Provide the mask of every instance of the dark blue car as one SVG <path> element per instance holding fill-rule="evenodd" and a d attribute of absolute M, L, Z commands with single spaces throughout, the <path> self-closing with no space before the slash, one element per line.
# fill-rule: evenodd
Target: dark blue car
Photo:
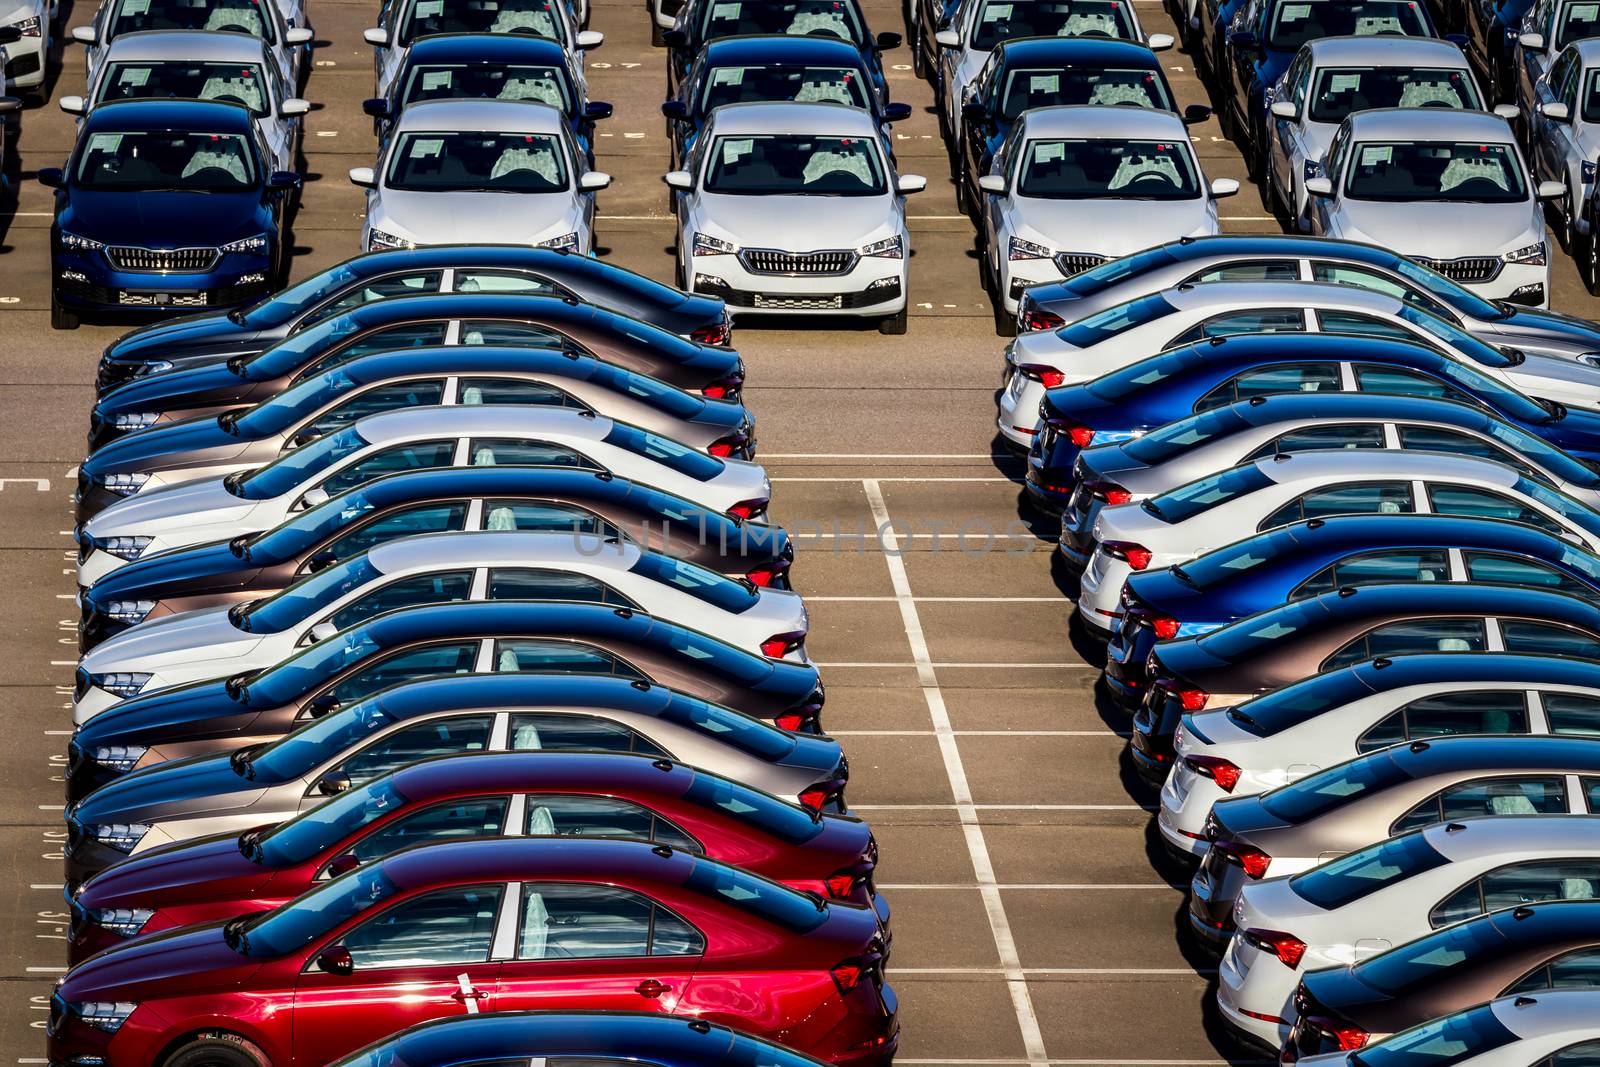
<path fill-rule="evenodd" d="M 1600 558 L 1582 546 L 1529 526 L 1499 520 L 1426 515 L 1339 516 L 1283 527 L 1221 547 L 1181 566 L 1133 574 L 1125 585 L 1119 622 L 1108 646 L 1105 678 L 1109 692 L 1120 701 L 1134 705 L 1144 697 L 1150 655 L 1158 641 L 1206 634 L 1240 618 L 1289 602 L 1362 584 L 1419 582 L 1419 597 L 1428 582 L 1483 582 L 1548 589 L 1600 600 Z"/>
<path fill-rule="evenodd" d="M 39 182 L 55 190 L 55 219 L 51 229 L 52 327 L 73 330 L 84 313 L 152 314 L 243 305 L 276 287 L 287 259 L 284 232 L 288 195 L 301 183 L 298 174 L 267 170 L 270 159 L 248 109 L 229 103 L 130 99 L 98 106 L 84 121 L 66 168 L 40 168 Z"/>
<path fill-rule="evenodd" d="M 1073 493 L 1072 470 L 1081 451 L 1092 446 L 1128 440 L 1191 415 L 1272 394 L 1351 391 L 1450 400 L 1480 407 L 1504 421 L 1557 446 L 1589 465 L 1600 463 L 1600 414 L 1529 397 L 1430 347 L 1387 339 L 1326 334 L 1261 334 L 1214 338 L 1173 349 L 1086 383 L 1049 389 L 1042 407 L 1042 426 L 1028 453 L 1026 487 L 1030 499 L 1047 510 L 1062 510 Z"/>
<path fill-rule="evenodd" d="M 1442 0 L 1441 4 L 1460 20 L 1466 39 L 1464 50 L 1487 85 L 1490 104 L 1512 101 L 1515 87 L 1514 57 L 1523 21 L 1534 5 L 1533 0 Z"/>

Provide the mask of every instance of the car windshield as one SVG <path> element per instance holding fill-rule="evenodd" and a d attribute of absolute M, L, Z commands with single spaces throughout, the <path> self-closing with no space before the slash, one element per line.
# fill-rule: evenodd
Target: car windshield
<path fill-rule="evenodd" d="M 705 44 L 719 38 L 752 35 L 782 35 L 832 37 L 858 44 L 868 43 L 866 31 L 856 4 L 839 0 L 717 0 L 699 5 L 704 14 L 700 44 Z"/>
<path fill-rule="evenodd" d="M 1135 276 L 1144 274 L 1178 262 L 1177 258 L 1163 247 L 1157 247 L 1131 255 L 1114 259 L 1076 275 L 1060 284 L 1068 291 L 1079 297 L 1094 295 L 1113 285 Z"/>
<path fill-rule="evenodd" d="M 1343 669 L 1314 676 L 1243 703 L 1224 712 L 1231 723 L 1256 737 L 1269 737 L 1302 724 L 1373 693 L 1353 669 Z M 1238 662 L 1236 655 L 1241 651 L 1246 654 L 1258 644 L 1297 632 L 1311 619 L 1324 614 L 1319 608 L 1307 612 L 1303 606 L 1313 602 L 1301 601 L 1270 612 L 1266 616 L 1240 622 L 1201 639 L 1201 647 L 1210 654 L 1222 655 L 1219 647 L 1209 639 L 1236 631 L 1234 638 L 1245 637 L 1244 646 L 1228 657 L 1228 662 Z"/>
<path fill-rule="evenodd" d="M 1261 803 L 1267 812 L 1291 825 L 1304 823 L 1350 803 L 1408 780 L 1409 776 L 1386 751 L 1380 751 L 1316 773 L 1262 795 Z"/>
<path fill-rule="evenodd" d="M 759 593 L 753 585 L 747 585 L 693 563 L 655 552 L 643 551 L 629 572 L 676 589 L 697 599 L 731 613 L 741 613 L 754 606 L 759 600 Z"/>
<path fill-rule="evenodd" d="M 398 787 L 393 776 L 385 776 L 346 791 L 277 826 L 255 840 L 249 854 L 263 866 L 270 869 L 283 868 L 313 861 L 353 833 L 403 806 L 408 799 Z"/>
<path fill-rule="evenodd" d="M 778 761 L 792 753 L 797 743 L 793 735 L 766 722 L 727 708 L 684 697 L 677 697 L 659 714 L 662 719 L 705 735 L 765 761 Z"/>
<path fill-rule="evenodd" d="M 365 739 L 397 721 L 372 698 L 347 708 L 336 710 L 293 731 L 252 756 L 249 765 L 255 779 L 267 782 L 283 782 L 303 777 L 325 763 L 336 758 Z"/>
<path fill-rule="evenodd" d="M 1589 72 L 1585 80 L 1580 103 L 1581 118 L 1587 123 L 1600 122 L 1600 69 L 1594 69 Z"/>
<path fill-rule="evenodd" d="M 392 154 L 385 183 L 388 189 L 407 191 L 476 191 L 530 193 L 558 192 L 568 188 L 567 169 L 558 138 L 551 134 L 440 131 L 403 133 Z"/>
<path fill-rule="evenodd" d="M 417 0 L 408 7 L 399 36 L 401 44 L 409 44 L 421 37 L 457 33 L 520 33 L 564 43 L 564 26 L 558 5 L 561 0 Z"/>
<path fill-rule="evenodd" d="M 824 821 L 807 809 L 739 783 L 697 770 L 683 798 L 688 802 L 720 812 L 745 825 L 753 826 L 792 844 L 801 844 L 814 838 L 823 831 Z"/>
<path fill-rule="evenodd" d="M 1248 421 L 1230 405 L 1170 423 L 1120 446 L 1125 455 L 1145 465 L 1154 465 L 1164 462 L 1201 445 L 1232 434 L 1248 425 Z"/>
<path fill-rule="evenodd" d="M 483 64 L 467 63 L 427 63 L 413 66 L 408 70 L 398 96 L 401 107 L 421 101 L 446 98 L 493 99 L 528 101 L 550 105 L 570 115 L 574 110 L 573 96 L 565 69 L 559 66 L 506 63 Z"/>
<path fill-rule="evenodd" d="M 1125 39 L 1138 39 L 1131 13 L 1131 5 L 1117 0 L 985 0 L 971 26 L 970 46 L 975 51 L 990 51 L 1003 40 L 1028 37 L 1095 37 Z"/>
<path fill-rule="evenodd" d="M 731 195 L 811 195 L 866 196 L 883 195 L 887 189 L 883 162 L 875 138 L 783 135 L 720 136 L 712 150 L 705 185 L 707 192 Z"/>
<path fill-rule="evenodd" d="M 644 402 L 650 407 L 680 419 L 692 418 L 704 410 L 706 404 L 697 397 L 657 379 L 607 363 L 596 362 L 589 377 L 590 381 Z"/>
<path fill-rule="evenodd" d="M 1520 476 L 1514 485 L 1515 490 L 1561 516 L 1567 524 L 1600 538 L 1600 514 L 1583 503 L 1536 480 Z M 1585 573 L 1594 573 L 1595 565 L 1584 568 Z"/>
<path fill-rule="evenodd" d="M 1392 996 L 1418 984 L 1438 981 L 1445 971 L 1518 947 L 1494 927 L 1491 916 L 1450 926 L 1353 965 L 1351 975 L 1372 989 Z"/>
<path fill-rule="evenodd" d="M 269 296 L 237 315 L 235 321 L 249 329 L 266 329 L 280 325 L 309 307 L 319 304 L 326 298 L 365 278 L 366 274 L 359 272 L 348 263 L 339 265 L 305 280 L 287 289 Z"/>
<path fill-rule="evenodd" d="M 1199 639 L 1199 646 L 1202 650 L 1227 662 L 1239 662 L 1249 655 L 1260 651 L 1262 645 L 1303 632 L 1326 617 L 1326 611 L 1314 600 L 1299 600 L 1234 622 Z M 1246 565 L 1271 557 L 1258 549 L 1263 539 L 1254 538 L 1246 544 L 1254 546 L 1237 555 L 1243 562 L 1238 570 L 1248 569 Z M 1192 577 L 1196 564 L 1188 564 L 1184 571 Z"/>
<path fill-rule="evenodd" d="M 1200 196 L 1200 186 L 1190 150 L 1186 142 L 1100 139 L 1029 139 L 1019 171 L 1018 193 L 1025 197 L 1062 200 L 1076 200 L 1109 198 L 1165 201 L 1194 199 Z"/>
<path fill-rule="evenodd" d="M 292 516 L 288 521 L 235 549 L 247 559 L 257 552 L 264 553 L 263 558 L 287 558 L 333 533 L 353 524 L 374 510 L 378 506 L 367 494 L 364 486 Z"/>
<path fill-rule="evenodd" d="M 131 32 L 154 30 L 205 30 L 243 33 L 276 43 L 274 22 L 267 13 L 269 9 L 256 0 L 120 0 L 110 21 L 106 37 L 115 38 Z"/>
<path fill-rule="evenodd" d="M 243 955 L 255 958 L 280 958 L 301 949 L 372 907 L 396 895 L 399 891 L 380 866 L 374 865 L 358 869 L 315 888 L 297 898 L 244 924 L 229 939 Z"/>
<path fill-rule="evenodd" d="M 689 630 L 674 628 L 665 635 L 666 644 L 675 652 L 698 665 L 696 673 L 708 671 L 731 679 L 741 686 L 754 686 L 772 676 L 774 668 L 762 657 Z M 749 722 L 762 725 L 756 720 L 750 718 Z M 719 713 L 727 709 L 712 709 Z"/>
<path fill-rule="evenodd" d="M 1482 297 L 1436 272 L 1407 259 L 1397 257 L 1390 267 L 1403 278 L 1417 285 L 1458 313 L 1482 320 L 1493 321 L 1506 318 L 1507 312 Z"/>
<path fill-rule="evenodd" d="M 1447 859 L 1427 842 L 1423 831 L 1416 831 L 1354 852 L 1290 878 L 1288 883 L 1291 890 L 1302 899 L 1324 910 L 1332 910 L 1361 899 L 1372 893 L 1445 864 Z"/>
<path fill-rule="evenodd" d="M 81 188 L 106 191 L 221 193 L 253 192 L 259 187 L 255 160 L 246 138 L 240 134 L 173 131 L 141 131 L 133 132 L 96 132 L 89 134 L 79 155 L 74 182 Z"/>
<path fill-rule="evenodd" d="M 358 629 L 342 633 L 338 638 L 313 645 L 279 664 L 251 678 L 235 690 L 237 700 L 247 705 L 269 708 L 288 704 L 307 694 L 312 688 L 333 677 L 346 667 L 359 662 L 379 651 L 379 646 Z"/>
<path fill-rule="evenodd" d="M 1182 566 L 1182 573 L 1188 584 L 1200 588 L 1225 583 L 1272 560 L 1293 543 L 1288 528 L 1280 528 L 1266 534 L 1255 536 L 1209 552 Z"/>
<path fill-rule="evenodd" d="M 1480 1056 L 1517 1041 L 1519 1037 L 1498 1020 L 1494 1006 L 1487 1004 L 1433 1020 L 1351 1053 L 1347 1059 L 1351 1067 L 1447 1067 Z M 1557 1055 L 1550 1062 L 1564 1062 L 1568 1057 Z"/>
<path fill-rule="evenodd" d="M 241 475 L 229 475 L 223 483 L 234 495 L 251 500 L 264 500 L 294 492 L 309 479 L 367 446 L 356 427 L 351 426 L 287 453 L 269 465 Z"/>
<path fill-rule="evenodd" d="M 239 630 L 254 634 L 271 634 L 284 632 L 304 622 L 311 616 L 327 608 L 348 594 L 381 578 L 382 574 L 363 554 L 310 575 L 288 586 L 274 595 L 236 606 L 229 613 L 229 619 Z"/>
<path fill-rule="evenodd" d="M 796 933 L 806 933 L 827 921 L 829 905 L 818 896 L 805 894 L 743 870 L 704 860 L 697 860 L 684 883 L 685 887 Z"/>
<path fill-rule="evenodd" d="M 1184 522 L 1210 510 L 1273 484 L 1273 479 L 1257 464 L 1252 462 L 1194 481 L 1162 494 L 1157 495 L 1142 504 L 1143 510 L 1169 524 Z"/>
<path fill-rule="evenodd" d="M 130 99 L 163 98 L 231 102 L 247 107 L 255 117 L 268 116 L 271 110 L 265 78 L 259 65 L 216 62 L 189 62 L 169 60 L 111 63 L 103 79 L 97 103 Z"/>
<path fill-rule="evenodd" d="M 297 383 L 278 395 L 238 414 L 228 413 L 221 424 L 234 433 L 245 438 L 259 438 L 282 432 L 306 415 L 316 411 L 357 386 L 343 368 L 336 368 Z"/>
<path fill-rule="evenodd" d="M 1561 7 L 1556 29 L 1554 48 L 1559 50 L 1578 40 L 1600 36 L 1600 6 L 1593 2 L 1566 2 Z"/>
<path fill-rule="evenodd" d="M 1381 35 L 1432 36 L 1431 27 L 1416 0 L 1278 0 L 1270 17 L 1266 43 L 1271 49 L 1292 52 L 1313 41 L 1328 37 Z"/>
<path fill-rule="evenodd" d="M 1044 69 L 1011 69 L 1007 71 L 1000 112 L 1005 120 L 1015 120 L 1025 111 L 1042 107 L 1064 105 L 1121 105 L 1171 111 L 1175 108 L 1166 84 L 1158 72 L 1147 68 L 1123 69 L 1096 67 L 1068 67 Z"/>
<path fill-rule="evenodd" d="M 701 98 L 700 111 L 708 115 L 714 108 L 731 103 L 796 101 L 803 102 L 835 102 L 869 110 L 871 89 L 861 71 L 851 68 L 785 65 L 733 65 L 716 67 L 709 71 Z"/>
<path fill-rule="evenodd" d="M 1399 311 L 1400 317 L 1425 331 L 1444 343 L 1451 350 L 1470 359 L 1483 366 L 1502 368 L 1515 365 L 1515 361 L 1504 352 L 1467 333 L 1451 323 L 1407 303 Z"/>
<path fill-rule="evenodd" d="M 1508 445 L 1515 451 L 1561 482 L 1592 489 L 1600 482 L 1600 474 L 1586 466 L 1569 454 L 1541 439 L 1505 422 L 1490 417 L 1484 428 L 1491 437 Z"/>
<path fill-rule="evenodd" d="M 1155 293 L 1104 310 L 1070 324 L 1056 331 L 1058 337 L 1075 347 L 1086 348 L 1174 313 L 1176 309 L 1161 293 Z"/>
<path fill-rule="evenodd" d="M 1502 414 L 1530 424 L 1541 425 L 1552 421 L 1551 412 L 1536 401 L 1512 388 L 1487 376 L 1459 360 L 1446 358 L 1441 360 L 1437 368 L 1439 374 L 1461 386 L 1475 398 L 1488 404 Z"/>
<path fill-rule="evenodd" d="M 1438 107 L 1461 110 L 1482 110 L 1482 102 L 1468 68 L 1346 67 L 1319 69 L 1309 100 L 1309 117 L 1313 122 L 1337 124 L 1353 112 L 1382 108 Z"/>
<path fill-rule="evenodd" d="M 1406 142 L 1360 142 L 1349 156 L 1345 192 L 1351 199 L 1388 202 L 1509 203 L 1527 200 L 1523 169 L 1513 145 L 1508 143 Z"/>
<path fill-rule="evenodd" d="M 603 439 L 604 443 L 650 459 L 676 472 L 702 482 L 708 481 L 720 475 L 727 467 L 722 460 L 696 451 L 675 441 L 624 423 L 615 422 Z"/>

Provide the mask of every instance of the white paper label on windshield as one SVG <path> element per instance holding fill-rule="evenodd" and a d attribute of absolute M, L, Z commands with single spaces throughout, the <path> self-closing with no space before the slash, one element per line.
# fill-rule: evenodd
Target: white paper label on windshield
<path fill-rule="evenodd" d="M 1578 4 L 1570 7 L 1568 17 L 1569 21 L 1588 22 L 1594 22 L 1600 14 L 1600 4 Z"/>
<path fill-rule="evenodd" d="M 118 86 L 128 86 L 141 87 L 147 84 L 151 72 L 149 68 L 124 68 L 118 72 L 117 81 Z"/>
<path fill-rule="evenodd" d="M 716 3 L 713 7 L 712 18 L 717 20 L 741 18 L 742 4 L 737 2 L 731 3 Z"/>
<path fill-rule="evenodd" d="M 713 85 L 727 85 L 737 86 L 742 84 L 745 72 L 744 68 L 718 68 L 713 71 Z"/>
<path fill-rule="evenodd" d="M 426 91 L 449 88 L 453 77 L 453 71 L 438 71 L 436 72 L 423 72 L 422 89 Z"/>
<path fill-rule="evenodd" d="M 422 158 L 431 158 L 440 155 L 444 142 L 443 138 L 420 138 L 411 142 L 409 150 L 409 158 L 415 159 Z"/>
<path fill-rule="evenodd" d="M 1387 165 L 1393 161 L 1393 148 L 1389 146 L 1368 146 L 1364 145 L 1361 149 L 1359 165 L 1365 167 Z"/>
<path fill-rule="evenodd" d="M 736 162 L 751 154 L 753 150 L 754 139 L 724 139 L 723 144 L 723 163 L 729 163 Z"/>
<path fill-rule="evenodd" d="M 1014 4 L 991 4 L 984 10 L 983 21 L 987 23 L 1010 18 Z"/>
<path fill-rule="evenodd" d="M 1058 93 L 1060 89 L 1060 77 L 1057 73 L 1047 75 L 1029 75 L 1029 91 L 1035 93 Z"/>
<path fill-rule="evenodd" d="M 150 0 L 126 0 L 122 10 L 123 15 L 142 15 L 147 14 L 150 8 Z"/>
<path fill-rule="evenodd" d="M 1280 18 L 1280 22 L 1291 22 L 1306 19 L 1310 14 L 1312 9 L 1310 4 L 1290 4 L 1284 6 Z"/>
<path fill-rule="evenodd" d="M 419 0 L 415 8 L 415 16 L 419 18 L 431 18 L 436 17 L 442 13 L 444 5 L 442 0 Z"/>
<path fill-rule="evenodd" d="M 1330 76 L 1329 92 L 1340 93 L 1359 90 L 1361 79 L 1361 74 L 1335 74 Z"/>
<path fill-rule="evenodd" d="M 103 152 L 112 153 L 116 152 L 123 138 L 122 134 L 98 133 L 91 136 L 89 147 L 90 152 Z"/>
<path fill-rule="evenodd" d="M 1047 163 L 1064 159 L 1065 145 L 1059 142 L 1040 143 L 1036 148 L 1034 158 L 1036 163 Z"/>

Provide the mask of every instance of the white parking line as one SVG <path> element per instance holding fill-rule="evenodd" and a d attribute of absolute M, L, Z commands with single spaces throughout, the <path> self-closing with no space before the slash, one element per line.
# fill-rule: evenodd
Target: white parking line
<path fill-rule="evenodd" d="M 1005 891 L 1063 891 L 1108 890 L 1120 891 L 1133 890 L 1187 890 L 1189 886 L 1166 883 L 1075 884 L 1057 883 L 998 883 L 994 888 Z M 950 883 L 923 884 L 915 883 L 878 883 L 875 888 L 882 891 L 923 890 L 976 890 L 981 887 L 972 884 Z"/>
<path fill-rule="evenodd" d="M 1034 662 L 1030 663 L 1008 662 L 963 662 L 940 661 L 927 663 L 928 666 L 941 669 L 956 668 L 1050 669 L 1064 668 L 1093 670 L 1097 671 L 1101 669 L 1085 662 Z M 888 661 L 813 661 L 817 667 L 899 668 L 920 666 L 917 662 Z M 897 557 L 887 557 L 894 563 L 904 563 Z"/>
<path fill-rule="evenodd" d="M 1208 977 L 1216 974 L 1216 968 L 1184 968 L 1020 968 L 1014 970 L 1022 975 L 1099 976 L 1122 975 L 1151 976 L 1174 975 L 1196 977 Z M 925 968 L 902 968 L 890 966 L 890 975 L 1009 975 L 1014 969 L 987 967 Z M 1042 1058 L 1025 1062 L 1043 1064 L 1051 1061 Z"/>
<path fill-rule="evenodd" d="M 1008 596 L 914 596 L 913 600 L 920 603 L 1071 603 L 1065 598 L 1058 595 L 1046 597 Z M 898 602 L 895 596 L 816 596 L 808 594 L 805 599 L 809 602 Z"/>
<path fill-rule="evenodd" d="M 1045 737 L 1112 737 L 1127 738 L 1131 732 L 1102 730 L 954 730 L 956 736 Z M 928 736 L 934 734 L 933 730 L 831 730 L 827 732 L 831 737 L 867 736 Z"/>
<path fill-rule="evenodd" d="M 1012 479 L 997 474 L 992 476 L 982 477 L 884 477 L 872 479 L 873 482 L 884 483 L 915 482 L 919 483 L 934 482 L 1000 482 L 1017 485 Z M 770 479 L 773 483 L 790 482 L 857 483 L 863 480 L 857 477 L 807 477 L 775 476 Z"/>
<path fill-rule="evenodd" d="M 58 974 L 65 973 L 69 968 L 58 966 L 43 967 L 37 966 L 24 967 L 25 973 L 52 974 Z"/>
<path fill-rule="evenodd" d="M 988 916 L 991 932 L 1007 983 L 1026 1052 L 1031 1063 L 1043 1063 L 1048 1059 L 1041 1031 L 1004 904 L 998 890 L 991 858 L 974 806 L 964 766 L 910 588 L 909 580 L 879 481 L 870 479 L 861 482 L 880 533 L 884 554 L 932 724 L 938 739 L 947 778 L 957 805 L 970 858 Z"/>
<path fill-rule="evenodd" d="M 1023 458 L 1020 454 L 995 452 L 985 453 L 769 453 L 763 452 L 760 457 L 763 462 L 775 460 L 814 459 L 986 459 L 1009 458 L 1021 462 Z"/>
<path fill-rule="evenodd" d="M 1152 812 L 1156 810 L 1157 805 L 1123 804 L 989 804 L 973 803 L 965 806 L 976 811 L 1139 811 Z M 944 811 L 957 810 L 957 804 L 937 803 L 911 803 L 907 804 L 858 804 L 850 806 L 852 811 Z"/>

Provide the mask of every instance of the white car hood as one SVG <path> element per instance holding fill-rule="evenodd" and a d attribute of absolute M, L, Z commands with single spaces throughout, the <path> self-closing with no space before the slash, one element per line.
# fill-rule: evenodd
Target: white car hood
<path fill-rule="evenodd" d="M 1493 256 L 1536 241 L 1533 210 L 1528 203 L 1494 204 L 1408 202 L 1396 203 L 1364 201 L 1343 202 L 1336 223 L 1339 237 L 1390 246 L 1403 255 L 1445 259 L 1473 256 Z"/>
<path fill-rule="evenodd" d="M 86 525 L 86 532 L 93 537 L 120 535 L 153 535 L 166 530 L 243 520 L 260 502 L 237 497 L 225 489 L 221 477 L 154 490 L 118 501 L 91 518 Z"/>
<path fill-rule="evenodd" d="M 744 196 L 704 193 L 696 213 L 702 230 L 718 235 L 725 235 L 741 248 L 767 248 L 796 252 L 830 249 L 857 250 L 896 222 L 891 195 L 854 197 Z"/>
<path fill-rule="evenodd" d="M 577 228 L 570 191 L 543 193 L 451 192 L 419 192 L 384 189 L 377 199 L 369 221 L 375 227 L 422 244 L 455 243 L 532 243 L 571 232 Z"/>
<path fill-rule="evenodd" d="M 159 671 L 162 666 L 183 665 L 191 677 L 196 662 L 217 660 L 238 668 L 248 665 L 236 662 L 251 652 L 263 640 L 260 636 L 243 633 L 229 623 L 227 606 L 168 615 L 141 623 L 108 639 L 83 657 L 82 666 L 91 673 L 115 671 Z"/>
<path fill-rule="evenodd" d="M 1191 200 L 1173 201 L 1119 200 L 1114 199 L 1064 200 L 1030 198 L 1018 200 L 1007 213 L 1015 235 L 1029 240 L 1029 231 L 1034 231 L 1055 251 L 1093 253 L 1117 258 L 1186 236 L 1215 232 L 1208 213 L 1209 200 L 1203 196 Z"/>

